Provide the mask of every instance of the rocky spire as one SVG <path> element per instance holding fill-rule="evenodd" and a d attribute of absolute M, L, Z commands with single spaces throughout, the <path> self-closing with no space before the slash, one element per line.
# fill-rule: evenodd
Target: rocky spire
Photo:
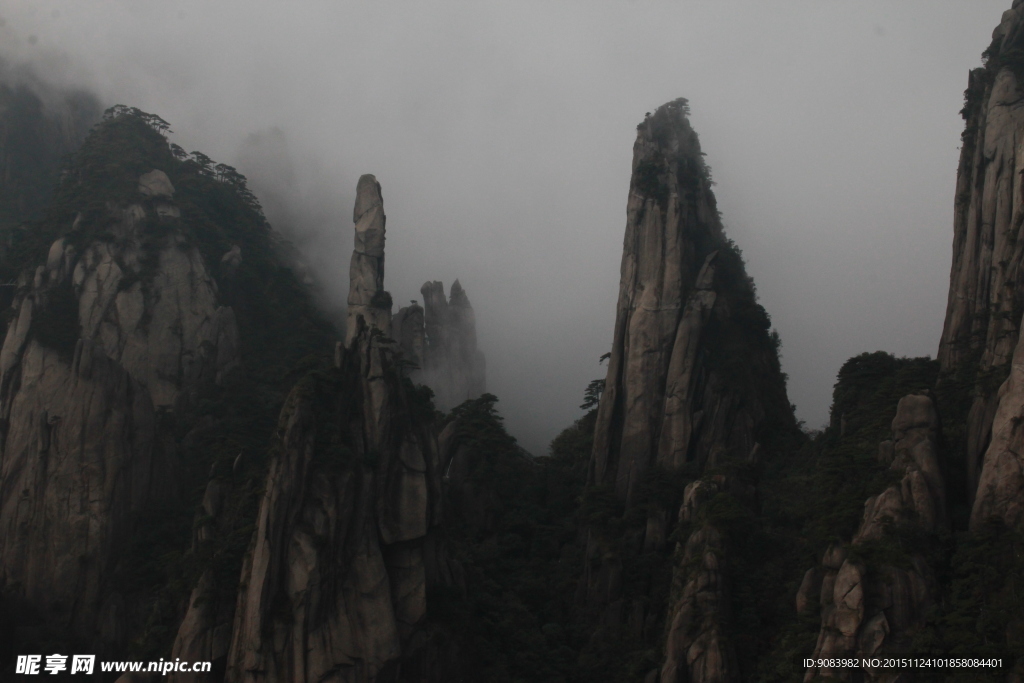
<path fill-rule="evenodd" d="M 372 174 L 360 176 L 357 186 L 357 195 L 353 215 L 355 226 L 354 248 L 351 260 L 345 347 L 349 347 L 357 332 L 357 318 L 362 317 L 369 328 L 380 330 L 386 337 L 391 335 L 391 296 L 384 289 L 383 283 L 384 275 L 385 216 L 380 184 Z"/>
<path fill-rule="evenodd" d="M 475 315 L 467 295 L 457 279 L 451 286 L 450 299 L 445 297 L 443 282 L 435 281 L 425 283 L 421 289 L 425 307 L 425 342 L 422 367 L 422 381 L 433 389 L 438 407 L 447 410 L 469 399 L 477 398 L 486 391 L 484 355 L 477 347 Z"/>
<path fill-rule="evenodd" d="M 424 309 L 416 301 L 412 301 L 410 306 L 401 308 L 392 318 L 393 336 L 398 343 L 403 355 L 403 360 L 417 367 L 411 370 L 410 375 L 415 381 L 420 381 L 421 370 L 424 362 L 425 340 L 425 326 Z"/>
<path fill-rule="evenodd" d="M 346 344 L 337 354 L 335 374 L 329 378 L 315 373 L 302 380 L 290 394 L 282 410 L 250 554 L 245 558 L 227 660 L 226 682 L 391 681 L 403 667 L 417 668 L 415 657 L 422 657 L 421 673 L 440 659 L 436 635 L 428 629 L 427 588 L 456 589 L 457 568 L 439 548 L 437 534 L 441 519 L 441 469 L 436 448 L 437 435 L 430 417 L 409 408 L 415 402 L 402 379 L 394 342 L 373 333 L 377 330 L 391 336 L 390 297 L 383 289 L 384 223 L 380 186 L 371 174 L 359 180 L 355 213 L 356 245 L 353 253 Z M 414 303 L 396 315 L 395 329 L 404 359 L 416 362 L 423 349 L 423 309 Z M 194 638 L 180 632 L 174 655 L 203 649 L 188 647 Z M 204 608 L 202 600 L 194 600 L 190 615 Z M 425 680 L 446 680 L 444 674 L 424 675 Z"/>
<path fill-rule="evenodd" d="M 766 404 L 779 404 L 789 411 L 775 350 L 768 340 L 768 318 L 756 300 L 737 250 L 724 236 L 697 136 L 688 123 L 685 99 L 665 104 L 637 127 L 615 329 L 605 389 L 599 408 L 590 476 L 591 483 L 611 485 L 619 497 L 631 502 L 644 476 L 655 466 L 676 470 L 691 461 L 701 468 L 731 458 L 744 458 L 754 449 L 756 431 L 765 418 Z M 741 361 L 725 352 L 726 346 L 751 352 Z M 744 325 L 753 331 L 744 338 Z"/>
<path fill-rule="evenodd" d="M 724 235 L 698 139 L 687 119 L 687 100 L 679 99 L 664 105 L 637 126 L 615 327 L 605 389 L 600 401 L 588 477 L 588 496 L 613 495 L 629 509 L 644 504 L 648 522 L 628 534 L 636 541 L 611 542 L 599 528 L 588 532 L 584 574 L 578 596 L 601 624 L 648 640 L 660 637 L 647 631 L 654 598 L 623 596 L 620 578 L 626 553 L 662 552 L 673 526 L 685 524 L 691 530 L 679 543 L 680 564 L 674 562 L 673 599 L 667 607 L 666 656 L 660 672 L 650 671 L 648 681 L 738 681 L 735 648 L 729 637 L 730 606 L 728 573 L 720 569 L 728 563 L 728 543 L 700 508 L 719 492 L 729 492 L 753 507 L 756 494 L 749 485 L 724 476 L 671 495 L 684 503 L 678 514 L 663 500 L 648 499 L 651 481 L 667 482 L 668 473 L 686 468 L 696 477 L 711 468 L 755 460 L 763 450 L 757 440 L 794 425 L 767 313 L 759 305 L 737 248 Z"/>

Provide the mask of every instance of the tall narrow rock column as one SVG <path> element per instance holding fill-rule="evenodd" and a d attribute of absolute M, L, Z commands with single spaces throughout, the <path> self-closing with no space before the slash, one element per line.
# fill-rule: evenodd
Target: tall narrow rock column
<path fill-rule="evenodd" d="M 691 462 L 699 470 L 731 458 L 745 458 L 754 450 L 756 434 L 772 410 L 780 424 L 792 421 L 776 353 L 768 337 L 769 319 L 757 301 L 738 252 L 724 235 L 698 139 L 688 121 L 686 100 L 676 100 L 661 107 L 638 126 L 629 196 L 616 321 L 605 389 L 598 412 L 588 483 L 610 486 L 629 506 L 652 468 L 678 469 Z"/>
<path fill-rule="evenodd" d="M 698 476 L 712 470 L 754 462 L 772 446 L 762 446 L 795 427 L 768 315 L 758 303 L 738 249 L 725 237 L 696 132 L 689 126 L 687 101 L 681 98 L 660 107 L 638 126 L 627 206 L 619 296 L 608 371 L 596 418 L 586 495 L 601 499 L 611 494 L 626 509 L 644 507 L 647 524 L 625 521 L 639 518 L 633 511 L 620 517 L 622 533 L 595 525 L 586 530 L 586 558 L 576 600 L 588 618 L 600 623 L 603 633 L 627 634 L 651 642 L 663 636 L 665 657 L 659 670 L 648 671 L 648 680 L 672 683 L 743 680 L 732 635 L 730 559 L 736 540 L 715 524 L 701 507 L 720 494 L 753 509 L 757 500 L 752 486 L 719 473 L 682 491 L 667 474 L 687 470 Z M 625 591 L 624 569 L 646 553 L 658 553 L 672 565 L 672 582 L 651 573 L 631 586 L 648 585 L 646 596 Z M 661 499 L 650 495 L 652 481 L 671 490 Z M 685 525 L 675 552 L 669 544 L 678 525 Z M 651 626 L 664 617 L 663 635 Z"/>
<path fill-rule="evenodd" d="M 379 330 L 389 337 L 391 330 L 391 296 L 383 288 L 384 273 L 385 217 L 380 184 L 372 174 L 360 176 L 357 186 L 357 194 L 353 216 L 355 227 L 354 245 L 350 268 L 350 285 L 345 342 L 346 348 L 350 345 L 358 330 L 357 318 L 362 317 L 369 328 Z"/>

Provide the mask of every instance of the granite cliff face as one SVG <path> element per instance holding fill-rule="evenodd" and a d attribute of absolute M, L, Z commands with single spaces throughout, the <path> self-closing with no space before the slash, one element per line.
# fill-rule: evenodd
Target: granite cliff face
<path fill-rule="evenodd" d="M 754 290 L 734 246 L 724 236 L 697 138 L 687 121 L 685 100 L 677 100 L 660 108 L 637 128 L 616 322 L 604 393 L 600 402 L 590 477 L 595 485 L 610 485 L 627 504 L 637 497 L 642 478 L 657 467 L 676 471 L 691 462 L 699 470 L 751 455 L 772 403 L 782 402 L 784 412 L 789 410 L 775 352 L 768 338 L 769 319 L 755 301 Z M 746 344 L 741 327 L 760 335 L 762 344 L 742 363 L 726 356 L 722 346 Z"/>
<path fill-rule="evenodd" d="M 938 354 L 946 382 L 954 392 L 975 394 L 966 417 L 965 449 L 968 497 L 972 502 L 983 475 L 985 454 L 992 439 L 993 420 L 1000 404 L 999 387 L 1009 372 L 1024 310 L 1024 244 L 1020 232 L 1024 219 L 1024 197 L 1019 170 L 1022 159 L 1018 140 L 1024 121 L 1019 50 L 1024 46 L 1024 9 L 1014 2 L 1015 7 L 1005 12 L 985 56 L 987 66 L 971 71 L 962 114 L 966 122 L 957 177 L 954 219 L 953 260 L 946 317 Z"/>
<path fill-rule="evenodd" d="M 637 127 L 615 325 L 606 378 L 587 389 L 599 406 L 554 440 L 549 458 L 531 458 L 505 429 L 486 384 L 472 307 L 460 283 L 426 282 L 417 301 L 394 314 L 384 280 L 385 215 L 380 184 L 371 174 L 358 179 L 346 331 L 342 342 L 310 304 L 309 288 L 236 170 L 167 144 L 161 119 L 120 106 L 110 111 L 66 172 L 46 220 L 10 234 L 8 253 L 21 266 L 0 357 L 0 635 L 14 604 L 68 641 L 122 654 L 130 643 L 148 655 L 215 662 L 213 680 L 261 682 L 432 683 L 483 680 L 698 682 L 855 678 L 849 671 L 801 668 L 802 658 L 961 651 L 1024 662 L 1022 586 L 1024 363 L 1018 232 L 1024 222 L 1018 166 L 1019 73 L 1024 73 L 1024 5 L 1017 1 L 994 34 L 985 68 L 971 72 L 957 193 L 953 269 L 939 361 L 863 353 L 844 364 L 835 387 L 832 425 L 821 434 L 798 431 L 788 400 L 775 336 L 736 246 L 723 233 L 707 169 L 683 99 L 661 106 Z M 855 680 L 896 680 L 891 671 L 862 671 Z M 176 673 L 176 683 L 199 683 L 203 678 Z"/>
<path fill-rule="evenodd" d="M 728 553 L 713 522 L 686 508 L 703 485 L 692 484 L 685 491 L 675 482 L 720 473 L 718 485 L 735 493 L 744 505 L 757 505 L 754 489 L 725 472 L 757 460 L 775 431 L 794 424 L 767 315 L 759 305 L 737 249 L 724 236 L 697 137 L 688 122 L 686 100 L 677 100 L 659 108 L 638 127 L 629 197 L 617 314 L 608 372 L 599 406 L 588 478 L 589 495 L 612 496 L 628 511 L 643 506 L 647 522 L 618 541 L 595 526 L 588 531 L 586 568 L 579 595 L 587 609 L 596 610 L 609 633 L 624 629 L 638 639 L 654 639 L 660 611 L 654 598 L 627 597 L 622 591 L 622 569 L 630 554 L 662 553 L 673 530 L 682 526 L 692 532 L 680 540 L 682 549 L 667 619 L 667 657 L 660 674 L 662 682 L 738 680 L 729 628 L 728 578 L 718 570 Z M 667 487 L 667 494 L 652 496 L 652 489 Z"/>
<path fill-rule="evenodd" d="M 997 406 L 993 420 L 991 440 L 985 453 L 971 515 L 971 526 L 976 531 L 991 520 L 998 520 L 1010 528 L 1019 530 L 1024 529 L 1024 442 L 1024 429 L 1020 426 L 1024 420 L 1024 337 L 1020 337 L 1013 355 L 1010 374 L 1000 388 L 995 398 Z"/>
<path fill-rule="evenodd" d="M 137 203 L 108 203 L 101 212 L 111 239 L 98 240 L 72 232 L 52 243 L 46 263 L 22 278 L 13 307 L 15 323 L 9 326 L 0 356 L 0 409 L 4 423 L 0 453 L 0 581 L 85 638 L 99 637 L 113 644 L 124 640 L 125 607 L 113 576 L 120 552 L 141 509 L 176 495 L 177 467 L 174 447 L 159 426 L 158 414 L 170 415 L 203 384 L 221 382 L 238 364 L 238 331 L 232 308 L 218 305 L 217 288 L 196 248 L 188 244 L 179 228 L 180 212 L 173 199 L 174 189 L 163 171 L 154 170 L 140 178 Z"/>
<path fill-rule="evenodd" d="M 44 218 L 12 233 L 9 256 L 21 268 L 0 359 L 0 627 L 19 648 L 37 649 L 42 643 L 109 654 L 124 653 L 129 641 L 144 652 L 164 653 L 184 611 L 180 586 L 192 581 L 185 567 L 216 567 L 201 574 L 200 588 L 221 582 L 225 567 L 236 561 L 232 536 L 251 520 L 244 519 L 251 472 L 260 470 L 261 450 L 253 435 L 272 428 L 263 418 L 281 409 L 277 393 L 297 359 L 319 349 L 329 359 L 327 327 L 289 271 L 281 268 L 274 240 L 256 201 L 235 169 L 169 145 L 164 135 L 168 125 L 153 115 L 121 106 L 110 109 L 68 162 Z M 204 659 L 218 660 L 217 650 L 226 651 L 224 623 L 232 614 L 228 609 L 195 629 Z M 201 510 L 192 534 L 185 521 Z"/>
<path fill-rule="evenodd" d="M 427 586 L 454 583 L 453 566 L 439 550 L 436 537 L 441 519 L 441 478 L 432 408 L 412 386 L 403 383 L 395 362 L 396 344 L 387 336 L 391 323 L 356 295 L 349 304 L 349 341 L 339 352 L 336 368 L 307 376 L 290 394 L 281 415 L 253 540 L 243 565 L 227 667 L 228 681 L 346 681 L 353 682 L 417 680 L 431 671 L 443 677 L 426 621 Z M 365 269 L 367 252 L 373 251 L 373 263 L 383 264 L 383 248 L 370 249 L 358 238 L 368 213 L 381 230 L 374 240 L 383 247 L 383 212 L 379 184 L 370 176 L 360 178 L 355 211 L 357 239 L 353 260 L 353 284 Z M 376 270 L 375 285 L 382 292 L 382 271 Z"/>

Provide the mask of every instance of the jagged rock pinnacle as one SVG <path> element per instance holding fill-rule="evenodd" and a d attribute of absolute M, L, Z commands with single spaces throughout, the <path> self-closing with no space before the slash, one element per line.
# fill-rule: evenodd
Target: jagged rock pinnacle
<path fill-rule="evenodd" d="M 357 195 L 353 213 L 355 228 L 354 246 L 350 268 L 350 285 L 345 343 L 347 348 L 357 333 L 357 320 L 361 316 L 369 328 L 380 330 L 386 337 L 391 335 L 391 297 L 384 289 L 383 282 L 384 278 L 385 216 L 380 184 L 372 174 L 360 176 L 357 186 Z"/>

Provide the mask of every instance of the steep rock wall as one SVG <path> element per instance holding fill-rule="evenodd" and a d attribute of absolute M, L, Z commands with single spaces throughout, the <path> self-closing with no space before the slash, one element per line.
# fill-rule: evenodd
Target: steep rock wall
<path fill-rule="evenodd" d="M 217 289 L 197 250 L 184 239 L 170 181 L 157 169 L 140 179 L 138 204 L 107 203 L 104 212 L 109 232 L 104 240 L 92 239 L 75 228 L 52 244 L 46 264 L 23 276 L 0 357 L 0 411 L 4 424 L 0 444 L 0 585 L 35 604 L 53 626 L 88 642 L 123 643 L 131 634 L 125 631 L 130 611 L 116 577 L 118 563 L 141 510 L 177 495 L 178 468 L 173 441 L 160 425 L 159 413 L 173 414 L 202 384 L 219 382 L 238 365 L 238 332 L 231 309 L 217 305 Z"/>
<path fill-rule="evenodd" d="M 364 326 L 344 355 L 341 369 L 321 382 L 312 378 L 292 392 L 282 414 L 278 452 L 271 464 L 251 554 L 245 561 L 226 678 L 232 681 L 318 681 L 330 676 L 339 681 L 393 680 L 425 618 L 427 574 L 424 548 L 429 530 L 438 523 L 439 481 L 434 437 L 414 421 L 390 363 L 390 353 Z"/>
<path fill-rule="evenodd" d="M 1019 143 L 1024 125 L 1024 92 L 1021 88 L 1022 62 L 1019 55 L 1024 43 L 1024 7 L 1016 6 L 1005 12 L 986 54 L 986 67 L 971 71 L 962 114 L 966 122 L 958 170 L 954 214 L 953 258 L 946 315 L 938 352 L 945 383 L 961 396 L 973 395 L 966 416 L 965 449 L 968 497 L 972 500 L 981 475 L 982 459 L 991 439 L 992 424 L 998 403 L 997 391 L 1009 368 L 1024 312 L 1024 240 L 1020 231 L 1024 223 L 1024 188 L 1019 170 L 1024 162 L 1024 150 Z"/>
<path fill-rule="evenodd" d="M 753 288 L 735 249 L 724 236 L 697 138 L 687 121 L 684 101 L 666 104 L 637 128 L 615 329 L 605 388 L 599 407 L 590 477 L 591 483 L 612 485 L 618 496 L 630 502 L 646 474 L 655 466 L 675 470 L 692 461 L 700 469 L 737 457 L 746 457 L 753 449 L 769 403 L 782 403 L 784 413 L 788 408 L 773 347 L 750 348 L 746 372 L 725 376 L 738 367 L 713 367 L 713 341 L 746 344 L 741 332 L 750 331 L 753 347 L 767 339 L 768 318 L 755 302 Z M 765 381 L 753 391 L 748 391 L 758 378 Z M 740 323 L 750 330 L 734 329 L 730 323 Z M 735 340 L 720 337 L 736 331 Z"/>
<path fill-rule="evenodd" d="M 345 343 L 347 347 L 355 336 L 358 327 L 357 318 L 363 317 L 366 325 L 380 330 L 389 337 L 391 333 L 391 297 L 384 289 L 384 255 L 386 219 L 380 185 L 373 175 L 367 174 L 360 177 L 357 187 L 357 198 L 353 212 L 355 227 L 354 247 L 350 265 L 350 288 L 348 298 L 348 312 Z"/>
<path fill-rule="evenodd" d="M 976 531 L 995 518 L 1012 529 L 1024 530 L 1024 426 L 1024 337 L 1020 338 L 1014 353 L 1010 374 L 997 393 L 997 409 L 993 420 L 991 441 L 984 455 L 980 476 L 970 520 L 972 530 Z"/>
<path fill-rule="evenodd" d="M 923 627 L 929 611 L 938 599 L 938 588 L 931 565 L 923 555 L 913 552 L 899 563 L 876 561 L 878 551 L 897 534 L 920 533 L 932 536 L 948 529 L 945 483 L 938 458 L 939 424 L 932 398 L 922 395 L 908 395 L 900 400 L 892 426 L 892 439 L 880 443 L 879 460 L 901 479 L 865 502 L 863 519 L 849 547 L 833 545 L 825 552 L 821 566 L 807 571 L 796 598 L 798 613 L 813 605 L 816 592 L 821 609 L 821 627 L 813 658 L 871 657 L 884 652 L 909 652 L 915 631 Z M 820 675 L 852 680 L 852 670 L 810 668 L 804 678 L 809 681 Z M 896 672 L 865 670 L 868 680 L 895 680 Z"/>
<path fill-rule="evenodd" d="M 690 527 L 692 535 L 679 541 L 678 563 L 662 558 L 672 564 L 676 582 L 664 614 L 657 598 L 660 579 L 652 572 L 642 596 L 627 597 L 622 575 L 631 555 L 667 553 L 670 535 L 687 518 L 683 510 L 674 514 L 684 493 L 678 481 L 755 462 L 778 431 L 792 428 L 794 423 L 777 357 L 777 338 L 769 334 L 770 320 L 759 304 L 737 248 L 724 235 L 697 136 L 688 123 L 685 99 L 665 104 L 639 125 L 633 160 L 615 328 L 606 381 L 599 405 L 585 497 L 611 496 L 625 508 L 625 520 L 634 508 L 646 509 L 646 525 L 614 539 L 596 526 L 586 530 L 586 562 L 578 596 L 583 608 L 594 612 L 604 634 L 625 633 L 641 642 L 659 638 L 655 625 L 666 618 L 666 660 L 650 679 L 663 682 L 739 680 L 729 636 L 729 578 L 720 568 L 728 564 L 728 547 L 713 525 Z M 730 477 L 720 484 L 745 505 L 756 506 L 756 490 Z"/>
<path fill-rule="evenodd" d="M 441 478 L 432 406 L 402 378 L 396 363 L 396 343 L 386 335 L 391 327 L 357 299 L 349 305 L 350 342 L 339 349 L 335 369 L 309 375 L 291 392 L 282 411 L 251 546 L 243 564 L 227 659 L 227 681 L 339 681 L 458 680 L 446 667 L 451 663 L 426 619 L 427 585 L 452 584 L 456 572 L 437 542 L 441 513 Z M 201 652 L 218 644 L 199 585 L 177 638 L 176 652 Z M 370 175 L 360 179 L 355 212 L 357 237 L 368 211 L 379 211 L 380 186 Z M 353 284 L 364 267 L 364 246 L 357 243 L 353 258 Z M 382 270 L 376 286 L 382 291 Z M 383 262 L 382 241 L 377 258 Z"/>

